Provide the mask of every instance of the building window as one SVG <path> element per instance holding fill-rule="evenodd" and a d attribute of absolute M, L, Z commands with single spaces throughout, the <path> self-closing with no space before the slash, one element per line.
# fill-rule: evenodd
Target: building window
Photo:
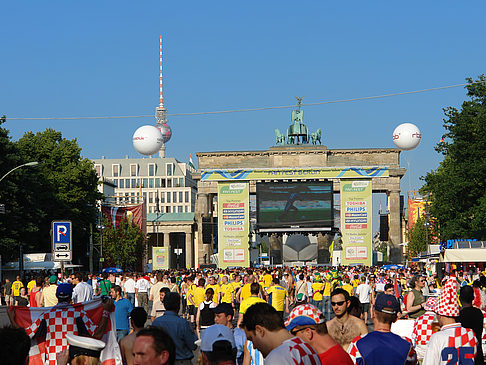
<path fill-rule="evenodd" d="M 162 191 L 160 194 L 160 203 L 165 203 L 165 195 Z"/>
<path fill-rule="evenodd" d="M 102 176 L 102 165 L 101 165 L 98 164 L 94 166 L 97 176 L 100 177 Z"/>
<path fill-rule="evenodd" d="M 160 188 L 160 178 L 156 178 L 154 179 L 155 181 L 155 188 Z"/>
<path fill-rule="evenodd" d="M 146 178 L 142 179 L 142 186 L 143 188 L 147 188 L 148 186 L 148 180 L 149 179 Z"/>
<path fill-rule="evenodd" d="M 166 187 L 166 183 L 165 179 L 159 179 L 160 181 L 160 187 L 164 188 Z"/>
<path fill-rule="evenodd" d="M 171 207 L 170 206 L 166 206 L 166 213 L 170 213 L 171 211 Z"/>
<path fill-rule="evenodd" d="M 131 203 L 135 203 L 135 193 L 133 192 L 129 195 L 131 195 L 131 200 L 130 198 Z"/>
<path fill-rule="evenodd" d="M 182 203 L 183 201 L 183 193 L 181 190 L 179 193 L 179 202 Z"/>
<path fill-rule="evenodd" d="M 185 196 L 185 202 L 188 203 L 189 203 L 189 192 L 187 191 L 186 190 L 184 194 Z"/>
<path fill-rule="evenodd" d="M 146 202 L 147 200 L 147 194 L 145 191 L 143 194 L 143 201 Z"/>
<path fill-rule="evenodd" d="M 170 188 L 171 186 L 172 188 L 172 179 L 167 179 L 167 182 L 166 187 Z"/>
<path fill-rule="evenodd" d="M 178 206 L 178 213 L 182 213 L 183 211 L 183 206 Z"/>
<path fill-rule="evenodd" d="M 131 179 L 131 188 L 137 188 L 137 180 L 135 179 Z"/>
<path fill-rule="evenodd" d="M 138 165 L 136 164 L 130 164 L 130 176 L 138 176 Z"/>
<path fill-rule="evenodd" d="M 118 164 L 113 164 L 112 167 L 112 176 L 115 177 L 119 177 L 120 175 L 120 165 Z"/>
<path fill-rule="evenodd" d="M 173 203 L 176 203 L 177 201 L 177 192 L 173 192 Z"/>
<path fill-rule="evenodd" d="M 113 182 L 113 184 L 116 186 L 114 187 L 118 187 L 118 179 L 114 179 Z"/>
<path fill-rule="evenodd" d="M 171 193 L 169 192 L 167 192 L 167 203 L 170 203 L 171 201 Z"/>
<path fill-rule="evenodd" d="M 172 176 L 173 174 L 173 165 L 172 163 L 168 163 L 167 165 L 166 163 L 166 176 Z"/>
<path fill-rule="evenodd" d="M 155 170 L 156 172 L 155 164 L 149 164 L 148 167 L 148 176 L 155 176 Z"/>
<path fill-rule="evenodd" d="M 187 213 L 189 208 L 186 204 L 185 209 L 186 214 Z"/>
<path fill-rule="evenodd" d="M 148 188 L 149 187 L 150 188 L 154 188 L 154 179 L 152 178 L 148 180 L 149 184 Z"/>
<path fill-rule="evenodd" d="M 149 198 L 148 202 L 151 203 L 153 203 L 153 192 L 149 192 Z"/>

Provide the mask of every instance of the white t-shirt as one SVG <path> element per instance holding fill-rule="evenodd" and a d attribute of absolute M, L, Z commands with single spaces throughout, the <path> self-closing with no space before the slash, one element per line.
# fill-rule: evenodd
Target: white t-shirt
<path fill-rule="evenodd" d="M 74 287 L 72 297 L 74 303 L 77 303 L 84 302 L 92 300 L 93 296 L 93 290 L 91 286 L 88 283 L 84 282 L 80 282 Z"/>
<path fill-rule="evenodd" d="M 361 303 L 370 303 L 371 286 L 368 284 L 361 283 L 356 289 L 356 293 Z"/>
<path fill-rule="evenodd" d="M 138 279 L 135 285 L 135 288 L 139 290 L 137 291 L 140 293 L 148 293 L 150 287 L 150 283 L 145 278 L 141 278 L 139 279 Z"/>
<path fill-rule="evenodd" d="M 204 301 L 202 302 L 201 302 L 199 306 L 199 310 L 202 310 L 203 309 L 205 304 L 209 304 L 210 309 L 211 308 L 215 308 L 216 306 L 216 304 L 212 301 L 208 302 Z"/>
<path fill-rule="evenodd" d="M 127 293 L 135 293 L 135 281 L 131 278 L 128 278 L 124 284 L 124 291 Z"/>

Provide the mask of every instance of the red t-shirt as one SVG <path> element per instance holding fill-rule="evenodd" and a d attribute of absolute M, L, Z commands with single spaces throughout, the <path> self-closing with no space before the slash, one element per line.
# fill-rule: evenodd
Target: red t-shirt
<path fill-rule="evenodd" d="M 323 353 L 319 354 L 319 358 L 322 364 L 323 365 L 354 365 L 354 364 L 347 352 L 343 349 L 341 345 L 337 344 L 328 350 Z"/>

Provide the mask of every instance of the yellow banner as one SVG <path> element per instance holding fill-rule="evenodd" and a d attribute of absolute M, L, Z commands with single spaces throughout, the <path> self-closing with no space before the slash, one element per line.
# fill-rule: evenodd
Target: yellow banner
<path fill-rule="evenodd" d="M 341 261 L 343 265 L 357 264 L 371 266 L 372 264 L 372 183 L 370 179 L 362 179 L 358 180 L 341 180 L 341 223 L 341 228 L 343 247 Z"/>
<path fill-rule="evenodd" d="M 249 232 L 249 184 L 246 182 L 230 183 L 232 182 L 220 182 L 218 185 L 218 248 L 219 268 L 225 268 L 234 266 L 243 267 L 249 267 L 249 262 L 248 236 Z"/>
<path fill-rule="evenodd" d="M 323 178 L 329 179 L 334 178 L 364 178 L 389 177 L 389 167 L 347 167 L 345 168 L 309 168 L 287 169 L 243 169 L 201 170 L 201 181 L 227 181 L 250 180 L 265 180 L 269 179 L 273 180 L 288 179 L 306 179 L 310 178 L 314 179 Z"/>
<path fill-rule="evenodd" d="M 168 268 L 168 247 L 153 247 L 152 250 L 152 265 L 154 271 L 157 270 L 167 270 Z"/>

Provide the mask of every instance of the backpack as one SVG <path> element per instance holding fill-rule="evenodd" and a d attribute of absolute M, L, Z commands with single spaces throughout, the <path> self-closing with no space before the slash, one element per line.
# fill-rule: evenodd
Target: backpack
<path fill-rule="evenodd" d="M 200 318 L 199 323 L 200 327 L 207 327 L 212 325 L 215 324 L 215 317 L 214 312 L 210 307 L 211 303 L 207 303 L 203 302 L 204 306 L 203 308 L 200 312 Z"/>

